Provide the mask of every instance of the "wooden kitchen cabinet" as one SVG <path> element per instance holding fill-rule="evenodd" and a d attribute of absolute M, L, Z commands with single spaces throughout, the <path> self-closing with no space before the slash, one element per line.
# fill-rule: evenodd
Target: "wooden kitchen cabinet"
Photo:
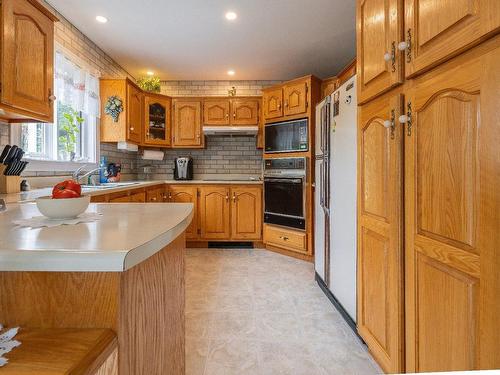
<path fill-rule="evenodd" d="M 498 147 L 500 136 L 498 123 L 500 40 L 499 36 L 417 78 L 407 94 L 405 103 L 411 122 L 405 124 L 405 191 L 406 341 L 406 371 L 411 372 L 465 371 L 500 368 L 498 341 L 500 329 L 499 313 L 500 309 L 498 268 L 500 261 L 498 246 L 500 242 L 498 209 L 500 200 L 500 176 L 498 168 Z M 461 2 L 456 2 L 456 13 L 461 10 Z"/>
<path fill-rule="evenodd" d="M 142 142 L 143 120 L 143 105 L 144 95 L 142 91 L 135 85 L 128 81 L 127 82 L 126 88 L 127 92 L 127 103 L 128 107 L 127 116 L 127 140 L 134 143 L 139 144 Z"/>
<path fill-rule="evenodd" d="M 289 116 L 301 114 L 306 113 L 308 104 L 307 98 L 307 94 L 308 88 L 307 82 L 306 81 L 290 84 L 285 85 L 283 89 L 284 103 L 284 110 L 283 112 L 285 116 Z"/>
<path fill-rule="evenodd" d="M 404 302 L 403 295 L 403 252 L 402 241 L 403 215 L 401 202 L 403 197 L 402 146 L 403 128 L 396 121 L 402 113 L 402 97 L 399 91 L 392 91 L 358 108 L 358 227 L 357 242 L 358 246 L 357 267 L 357 323 L 359 333 L 368 345 L 373 356 L 386 372 L 395 373 L 403 371 L 403 324 L 402 315 Z M 393 121 L 393 126 L 385 128 L 384 121 Z"/>
<path fill-rule="evenodd" d="M 282 105 L 283 101 L 283 91 L 282 87 L 278 87 L 271 90 L 264 91 L 263 96 L 264 113 L 265 119 L 273 119 L 278 118 L 283 116 L 283 109 Z"/>
<path fill-rule="evenodd" d="M 153 203 L 161 203 L 165 201 L 166 194 L 165 193 L 165 187 L 163 186 L 154 186 L 156 187 L 147 188 L 146 191 L 146 202 Z"/>
<path fill-rule="evenodd" d="M 114 193 L 109 194 L 108 199 L 108 203 L 142 203 L 146 202 L 146 193 L 144 189 L 140 188 L 141 189 L 128 190 L 120 192 Z"/>
<path fill-rule="evenodd" d="M 398 44 L 403 38 L 402 32 L 403 16 L 402 0 L 357 0 L 357 23 L 356 27 L 357 37 L 357 64 L 358 102 L 363 103 L 376 96 L 403 82 L 403 55 L 398 48 Z"/>
<path fill-rule="evenodd" d="M 193 218 L 191 223 L 186 231 L 186 239 L 198 239 L 198 219 L 199 215 L 198 202 L 198 191 L 197 187 L 193 186 L 181 185 L 172 185 L 168 187 L 168 196 L 167 201 L 174 203 L 193 203 L 194 207 L 193 212 Z"/>
<path fill-rule="evenodd" d="M 0 77 L 1 81 L 0 108 L 2 112 L 0 118 L 8 122 L 53 122 L 53 104 L 55 100 L 53 84 L 54 78 L 54 22 L 58 20 L 53 14 L 37 1 L 33 0 L 3 0 L 0 5 L 1 11 L 1 30 L 2 48 L 0 49 L 1 61 Z"/>
<path fill-rule="evenodd" d="M 144 93 L 137 85 L 128 79 L 100 79 L 100 96 L 102 112 L 100 120 L 100 134 L 101 142 L 129 142 L 140 145 L 142 142 L 144 126 Z M 111 96 L 116 96 L 122 101 L 123 111 L 120 113 L 116 123 L 110 115 L 103 113 L 106 103 Z"/>
<path fill-rule="evenodd" d="M 262 226 L 262 191 L 261 187 L 237 187 L 233 186 L 231 190 L 231 238 L 234 240 L 256 240 L 261 238 Z"/>
<path fill-rule="evenodd" d="M 202 148 L 204 144 L 204 138 L 202 134 L 201 100 L 197 99 L 174 99 L 173 103 L 174 109 L 173 142 L 173 147 L 182 148 Z"/>
<path fill-rule="evenodd" d="M 307 254 L 307 233 L 303 231 L 297 230 L 292 230 L 277 226 L 270 225 L 266 224 L 264 227 L 264 242 L 272 246 L 301 253 Z"/>
<path fill-rule="evenodd" d="M 254 125 L 258 125 L 259 121 L 260 99 L 243 98 L 241 99 L 231 99 L 231 125 L 239 126 L 240 125 L 246 126 Z"/>
<path fill-rule="evenodd" d="M 405 70 L 406 76 L 410 77 L 432 67 L 445 60 L 464 51 L 494 33 L 498 32 L 500 25 L 500 2 L 496 0 L 404 0 L 405 9 L 404 36 L 400 41 L 406 41 L 408 46 L 404 52 Z"/>
<path fill-rule="evenodd" d="M 160 146 L 165 147 L 170 146 L 171 142 L 171 100 L 169 97 L 162 95 L 147 93 L 144 96 L 144 131 L 144 139 L 143 144 L 150 146 Z"/>
<path fill-rule="evenodd" d="M 203 105 L 203 125 L 223 125 L 244 126 L 257 125 L 259 121 L 259 98 L 241 98 L 235 99 L 205 98 Z"/>
<path fill-rule="evenodd" d="M 205 99 L 203 105 L 203 125 L 230 125 L 230 99 Z"/>
<path fill-rule="evenodd" d="M 212 239 L 229 239 L 231 234 L 230 215 L 230 190 L 229 186 L 204 186 L 199 188 L 200 230 L 201 238 L 209 240 Z"/>

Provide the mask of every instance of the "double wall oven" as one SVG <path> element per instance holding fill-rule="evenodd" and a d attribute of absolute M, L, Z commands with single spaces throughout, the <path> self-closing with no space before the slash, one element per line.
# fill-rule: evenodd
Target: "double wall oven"
<path fill-rule="evenodd" d="M 300 229 L 305 229 L 306 220 L 305 217 L 306 209 L 305 205 L 306 199 L 306 171 L 307 161 L 305 157 L 289 157 L 287 158 L 280 158 L 266 159 L 264 166 L 264 222 L 270 224 L 275 224 Z"/>

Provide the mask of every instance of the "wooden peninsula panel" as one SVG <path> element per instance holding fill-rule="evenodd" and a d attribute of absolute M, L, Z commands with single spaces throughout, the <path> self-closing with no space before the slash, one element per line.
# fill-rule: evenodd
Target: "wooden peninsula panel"
<path fill-rule="evenodd" d="M 7 326 L 35 327 L 43 329 L 64 328 L 109 328 L 117 332 L 119 349 L 118 356 L 120 375 L 171 375 L 183 374 L 185 370 L 184 327 L 184 263 L 185 235 L 182 234 L 160 251 L 136 266 L 124 272 L 0 272 L 0 321 Z"/>

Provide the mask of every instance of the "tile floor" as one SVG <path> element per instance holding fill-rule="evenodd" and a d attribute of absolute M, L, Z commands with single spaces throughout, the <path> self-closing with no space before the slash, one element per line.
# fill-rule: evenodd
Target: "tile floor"
<path fill-rule="evenodd" d="M 186 259 L 186 375 L 244 375 L 248 374 L 265 375 L 303 375 L 352 374 L 367 375 L 381 372 L 366 350 L 315 282 L 312 264 L 264 250 L 202 249 L 188 249 Z"/>

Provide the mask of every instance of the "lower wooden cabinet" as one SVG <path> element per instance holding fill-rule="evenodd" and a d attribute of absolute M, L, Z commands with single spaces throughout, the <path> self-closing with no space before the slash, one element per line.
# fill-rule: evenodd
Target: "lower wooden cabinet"
<path fill-rule="evenodd" d="M 261 238 L 262 224 L 262 189 L 259 187 L 231 187 L 231 238 L 235 240 L 257 240 Z"/>
<path fill-rule="evenodd" d="M 230 188 L 225 186 L 205 186 L 199 188 L 200 195 L 199 199 L 200 219 L 200 234 L 203 239 L 229 239 L 231 234 L 230 217 Z"/>
<path fill-rule="evenodd" d="M 264 243 L 273 246 L 288 250 L 304 253 L 307 253 L 307 235 L 305 232 L 286 229 L 281 227 L 269 225 L 264 225 Z"/>
<path fill-rule="evenodd" d="M 198 232 L 199 228 L 198 223 L 198 191 L 197 187 L 191 186 L 181 186 L 173 185 L 168 187 L 167 201 L 174 203 L 194 203 L 194 213 L 192 221 L 190 225 L 186 231 L 186 239 L 196 239 L 199 237 Z"/>
<path fill-rule="evenodd" d="M 146 202 L 153 203 L 160 203 L 164 202 L 166 197 L 165 192 L 165 188 L 163 185 L 159 187 L 150 188 L 146 190 Z"/>
<path fill-rule="evenodd" d="M 195 187 L 191 185 L 170 185 L 168 196 L 168 202 L 189 202 L 195 204 L 195 214 L 187 234 L 187 238 L 192 240 L 209 241 L 214 240 L 225 241 L 238 240 L 245 241 L 260 240 L 262 236 L 262 186 L 214 185 Z"/>

